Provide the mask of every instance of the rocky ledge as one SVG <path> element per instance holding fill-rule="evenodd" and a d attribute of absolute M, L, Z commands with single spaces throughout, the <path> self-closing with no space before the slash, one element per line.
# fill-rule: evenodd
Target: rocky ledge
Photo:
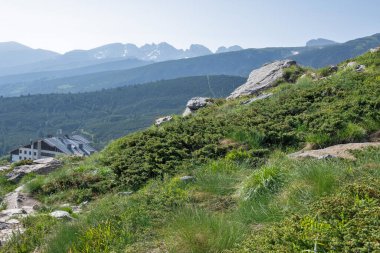
<path fill-rule="evenodd" d="M 284 74 L 284 69 L 296 64 L 296 62 L 292 60 L 283 60 L 279 61 L 276 61 L 272 63 L 267 64 L 258 69 L 253 70 L 250 74 L 247 82 L 239 87 L 234 91 L 230 95 L 227 99 L 231 99 L 254 94 L 258 94 L 262 91 L 274 86 L 279 79 L 283 78 Z"/>
<path fill-rule="evenodd" d="M 340 158 L 344 159 L 355 160 L 355 158 L 350 152 L 350 151 L 357 150 L 361 150 L 368 147 L 378 147 L 380 146 L 380 142 L 366 142 L 364 143 L 353 143 L 341 144 L 328 147 L 323 149 L 313 150 L 303 150 L 289 155 L 289 157 L 294 158 L 314 158 L 318 159 L 333 158 Z"/>
<path fill-rule="evenodd" d="M 20 181 L 23 176 L 30 173 L 43 174 L 47 174 L 51 172 L 61 166 L 61 162 L 60 161 L 53 158 L 46 158 L 42 159 L 34 160 L 32 164 L 30 165 L 23 165 L 15 167 L 12 171 L 7 174 L 8 181 L 11 181 L 16 183 Z"/>

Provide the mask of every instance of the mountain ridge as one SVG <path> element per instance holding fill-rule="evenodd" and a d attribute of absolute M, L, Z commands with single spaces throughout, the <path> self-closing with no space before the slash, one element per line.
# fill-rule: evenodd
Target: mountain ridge
<path fill-rule="evenodd" d="M 147 44 L 140 46 L 130 43 L 112 43 L 86 50 L 80 49 L 71 50 L 63 54 L 41 49 L 34 49 L 17 42 L 0 42 L 0 58 L 14 58 L 12 63 L 0 61 L 0 75 L 7 75 L 31 72 L 66 70 L 75 67 L 79 68 L 102 63 L 127 59 L 136 59 L 149 62 L 153 61 L 156 62 L 194 57 L 211 54 L 215 54 L 211 50 L 204 46 L 199 44 L 192 44 L 186 49 L 178 49 L 166 42 Z M 26 55 L 24 54 L 31 52 L 40 53 L 47 52 L 51 53 L 50 57 L 37 57 L 28 61 L 16 61 Z M 231 47 L 222 47 L 224 52 L 240 50 L 242 48 L 236 45 Z"/>
<path fill-rule="evenodd" d="M 0 79 L 0 95 L 7 96 L 17 96 L 23 94 L 50 93 L 61 93 L 90 91 L 127 85 L 143 83 L 165 79 L 167 80 L 181 77 L 205 75 L 221 75 L 248 76 L 252 69 L 259 68 L 265 63 L 272 62 L 276 60 L 288 58 L 296 61 L 302 65 L 312 67 L 322 67 L 336 64 L 349 58 L 355 57 L 376 46 L 380 45 L 380 32 L 373 35 L 348 41 L 344 43 L 337 44 L 324 47 L 301 47 L 250 49 L 183 59 L 160 62 L 126 70 L 115 70 L 49 80 L 45 79 L 11 83 L 7 83 L 6 79 Z"/>

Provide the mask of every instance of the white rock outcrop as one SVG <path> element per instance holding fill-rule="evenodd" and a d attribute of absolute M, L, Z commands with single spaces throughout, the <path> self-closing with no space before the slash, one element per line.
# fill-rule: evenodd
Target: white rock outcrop
<path fill-rule="evenodd" d="M 370 49 L 371 54 L 372 53 L 375 53 L 380 51 L 380 46 L 375 48 Z"/>
<path fill-rule="evenodd" d="M 162 117 L 157 119 L 156 118 L 155 125 L 158 126 L 166 122 L 168 122 L 172 120 L 174 118 L 171 116 L 164 116 L 166 117 Z"/>
<path fill-rule="evenodd" d="M 363 72 L 366 68 L 366 66 L 364 65 L 359 64 L 356 62 L 352 61 L 352 62 L 347 63 L 346 68 L 351 68 L 355 70 L 357 72 Z"/>
<path fill-rule="evenodd" d="M 272 63 L 266 64 L 260 68 L 252 71 L 249 76 L 247 82 L 239 87 L 234 91 L 230 95 L 227 99 L 232 99 L 240 97 L 259 93 L 262 91 L 274 86 L 278 80 L 282 78 L 284 74 L 284 69 L 296 64 L 296 62 L 292 60 L 283 60 L 279 61 L 276 61 Z"/>
<path fill-rule="evenodd" d="M 199 109 L 207 106 L 208 105 L 212 104 L 212 99 L 207 97 L 196 97 L 192 98 L 187 102 L 185 111 L 184 112 L 182 115 L 184 117 L 190 115 Z"/>

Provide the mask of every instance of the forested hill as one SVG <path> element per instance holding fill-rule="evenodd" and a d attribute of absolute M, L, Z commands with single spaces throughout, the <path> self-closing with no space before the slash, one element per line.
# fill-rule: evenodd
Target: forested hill
<path fill-rule="evenodd" d="M 184 108 L 187 100 L 195 96 L 225 97 L 235 88 L 245 82 L 245 78 L 229 76 L 200 76 L 161 81 L 139 85 L 111 89 L 88 93 L 72 94 L 31 95 L 11 98 L 0 98 L 0 154 L 4 154 L 11 149 L 27 142 L 31 139 L 50 134 L 55 134 L 59 128 L 65 133 L 82 132 L 93 137 L 99 148 L 110 140 L 151 125 L 156 117 L 169 114 L 180 113 Z"/>

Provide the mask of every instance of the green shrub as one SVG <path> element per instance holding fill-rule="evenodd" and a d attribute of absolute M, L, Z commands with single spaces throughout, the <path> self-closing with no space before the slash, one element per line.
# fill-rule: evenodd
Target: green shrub
<path fill-rule="evenodd" d="M 24 165 L 32 165 L 33 163 L 33 161 L 29 159 L 25 159 L 27 160 L 22 160 L 15 162 L 11 164 L 11 168 L 13 168 Z"/>
<path fill-rule="evenodd" d="M 45 177 L 43 176 L 38 176 L 28 182 L 27 184 L 26 182 L 26 189 L 29 193 L 34 194 L 36 194 L 42 192 L 43 187 L 45 183 Z"/>
<path fill-rule="evenodd" d="M 289 67 L 284 70 L 283 77 L 285 82 L 294 83 L 296 82 L 299 77 L 303 74 L 305 70 L 296 65 L 292 65 L 294 66 Z"/>
<path fill-rule="evenodd" d="M 366 130 L 362 127 L 356 124 L 350 122 L 350 123 L 347 124 L 343 130 L 338 131 L 336 139 L 346 142 L 350 142 L 361 141 L 366 137 Z"/>
<path fill-rule="evenodd" d="M 253 130 L 247 130 L 245 131 L 241 130 L 239 131 L 233 131 L 233 132 L 229 134 L 229 137 L 243 144 L 247 144 L 250 148 L 260 148 L 262 145 L 266 136 L 261 133 Z"/>
<path fill-rule="evenodd" d="M 281 223 L 275 224 L 255 234 L 245 241 L 236 252 L 294 252 L 311 251 L 315 250 L 318 252 L 376 252 L 380 250 L 380 233 L 378 229 L 380 225 L 380 210 L 379 206 L 380 194 L 378 186 L 379 182 L 375 181 L 370 184 L 356 184 L 348 186 L 338 195 L 323 199 L 315 204 L 309 214 L 302 216 L 295 215 Z"/>
<path fill-rule="evenodd" d="M 137 240 L 138 237 L 145 233 L 145 230 L 150 224 L 151 217 L 149 215 L 148 210 L 144 201 L 138 201 L 134 199 L 118 196 L 109 196 L 93 204 L 97 208 L 90 208 L 91 211 L 89 212 L 77 222 L 73 223 L 67 223 L 58 228 L 57 233 L 47 242 L 47 252 L 121 252 L 129 244 Z"/>

